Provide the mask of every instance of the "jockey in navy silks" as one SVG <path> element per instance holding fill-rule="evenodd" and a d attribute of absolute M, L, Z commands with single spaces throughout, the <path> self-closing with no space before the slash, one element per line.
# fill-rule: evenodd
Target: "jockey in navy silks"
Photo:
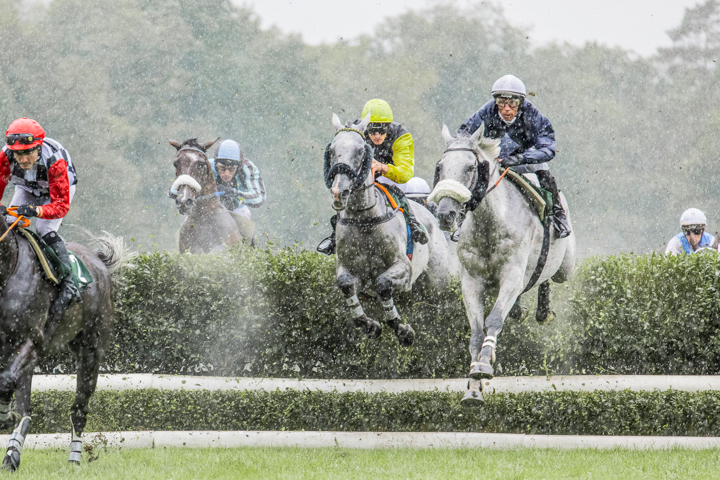
<path fill-rule="evenodd" d="M 360 119 L 354 122 L 358 124 L 370 112 L 371 118 L 365 132 L 362 133 L 366 143 L 373 148 L 374 157 L 371 168 L 377 183 L 381 184 L 397 196 L 398 203 L 402 210 L 406 223 L 410 230 L 410 235 L 413 241 L 425 245 L 428 241 L 428 235 L 424 227 L 416 218 L 404 192 L 404 185 L 413 178 L 414 170 L 414 140 L 411 134 L 402 124 L 395 122 L 391 108 L 386 101 L 379 99 L 372 99 L 365 104 Z M 335 231 L 337 216 L 331 217 L 332 234 L 321 242 L 317 248 L 318 252 L 328 255 L 335 253 Z"/>
<path fill-rule="evenodd" d="M 680 222 L 682 232 L 671 239 L 668 243 L 664 254 L 677 255 L 681 253 L 688 254 L 692 254 L 707 248 L 716 249 L 715 237 L 704 231 L 707 223 L 706 218 L 702 211 L 696 208 L 689 208 L 681 215 Z"/>
<path fill-rule="evenodd" d="M 44 241 L 53 249 L 59 259 L 67 268 L 71 270 L 71 262 L 63 239 L 57 232 L 69 210 L 76 187 L 77 179 L 72 161 L 68 152 L 59 142 L 45 137 L 45 131 L 34 119 L 22 118 L 12 122 L 6 132 L 6 144 L 0 152 L 0 199 L 10 181 L 15 185 L 15 190 L 10 206 L 17 207 L 16 213 L 28 218 L 37 217 L 35 228 Z M 67 308 L 73 301 L 81 302 L 80 293 L 70 274 L 62 279 L 59 293 L 50 309 L 51 322 L 61 318 Z M 6 215 L 6 207 L 0 205 L 0 215 Z M 13 218 L 8 216 L 6 221 L 13 222 Z"/>
<path fill-rule="evenodd" d="M 535 173 L 541 186 L 553 194 L 552 218 L 554 227 L 559 238 L 565 238 L 571 233 L 560 198 L 556 181 L 549 171 L 547 163 L 555 157 L 555 133 L 552 125 L 526 97 L 527 93 L 524 83 L 514 75 L 505 75 L 496 81 L 492 88 L 493 99 L 487 103 L 468 119 L 464 123 L 458 130 L 458 134 L 467 136 L 471 135 L 484 123 L 486 137 L 501 139 L 500 163 L 505 168 L 511 167 L 517 173 Z"/>

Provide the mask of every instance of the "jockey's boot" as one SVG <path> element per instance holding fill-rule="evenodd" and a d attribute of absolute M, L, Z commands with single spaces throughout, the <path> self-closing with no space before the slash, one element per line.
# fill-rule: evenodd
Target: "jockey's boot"
<path fill-rule="evenodd" d="M 398 206 L 403 209 L 405 221 L 409 227 L 412 240 L 420 244 L 425 244 L 429 241 L 429 237 L 424 225 L 417 220 L 413 213 L 408 200 L 403 191 L 395 185 L 385 185 L 387 189 L 393 192 L 396 196 L 398 200 Z"/>
<path fill-rule="evenodd" d="M 557 234 L 558 238 L 566 238 L 571 232 L 564 209 L 562 205 L 557 184 L 551 173 L 547 169 L 535 172 L 541 187 L 551 192 L 553 197 L 552 214 L 552 220 L 554 228 Z"/>
<path fill-rule="evenodd" d="M 335 253 L 336 246 L 335 239 L 335 233 L 337 222 L 337 215 L 333 215 L 330 220 L 332 231 L 331 235 L 322 240 L 317 249 L 318 252 L 327 255 L 331 255 Z"/>
<path fill-rule="evenodd" d="M 69 273 L 61 280 L 60 289 L 56 298 L 49 311 L 49 318 L 46 327 L 46 332 L 52 334 L 62 318 L 66 310 L 73 302 L 80 303 L 82 300 L 80 293 L 73 280 L 72 273 Z M 61 237 L 55 232 L 50 232 L 42 237 L 45 242 L 53 249 L 59 259 L 67 268 L 67 270 L 71 272 L 72 268 L 68 252 L 65 244 Z"/>

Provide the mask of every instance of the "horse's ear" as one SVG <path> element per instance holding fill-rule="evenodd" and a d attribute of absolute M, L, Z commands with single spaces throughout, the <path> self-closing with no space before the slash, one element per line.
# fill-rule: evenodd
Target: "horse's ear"
<path fill-rule="evenodd" d="M 333 127 L 337 130 L 339 130 L 344 127 L 339 118 L 335 113 L 333 113 L 332 118 L 332 123 Z"/>
<path fill-rule="evenodd" d="M 204 143 L 200 145 L 202 150 L 205 151 L 206 151 L 222 137 L 218 137 L 214 140 L 210 141 Z"/>
<path fill-rule="evenodd" d="M 357 130 L 364 132 L 370 122 L 372 112 L 367 112 L 369 113 L 365 116 L 357 127 Z"/>
<path fill-rule="evenodd" d="M 444 123 L 443 126 L 441 133 L 444 140 L 446 144 L 449 144 L 454 138 L 450 133 L 448 128 Z"/>
<path fill-rule="evenodd" d="M 174 147 L 179 150 L 181 148 L 182 144 L 179 142 L 172 140 L 168 138 L 169 143 Z"/>
<path fill-rule="evenodd" d="M 484 121 L 479 127 L 472 135 L 469 139 L 474 143 L 472 144 L 477 144 L 483 136 L 484 134 L 485 128 Z"/>

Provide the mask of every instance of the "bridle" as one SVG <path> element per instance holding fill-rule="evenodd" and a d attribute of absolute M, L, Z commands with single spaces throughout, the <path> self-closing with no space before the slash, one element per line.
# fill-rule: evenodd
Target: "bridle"
<path fill-rule="evenodd" d="M 477 208 L 483 198 L 498 186 L 509 170 L 505 170 L 495 184 L 488 188 L 487 183 L 483 186 L 481 180 L 483 173 L 481 169 L 484 168 L 487 173 L 487 177 L 488 182 L 498 168 L 499 162 L 497 162 L 491 173 L 489 170 L 489 162 L 483 158 L 481 154 L 477 148 L 462 147 L 456 148 L 448 148 L 443 153 L 443 157 L 447 152 L 466 151 L 473 153 L 477 161 L 477 177 L 471 191 L 472 197 L 464 204 L 467 210 L 472 211 Z M 434 181 L 434 185 L 438 184 L 439 174 L 439 161 L 436 167 Z"/>
<path fill-rule="evenodd" d="M 208 168 L 210 170 L 210 166 L 208 162 L 208 157 L 206 152 L 198 148 L 190 146 L 184 146 L 177 150 L 176 160 L 180 156 L 181 152 L 186 151 L 192 151 L 202 154 Z M 200 202 L 211 198 L 218 197 L 225 194 L 225 192 L 217 192 L 194 198 L 194 202 Z M 198 180 L 193 177 L 188 175 L 196 181 Z M 177 194 L 176 192 L 172 192 L 172 187 L 170 192 Z"/>
<path fill-rule="evenodd" d="M 349 177 L 352 182 L 350 192 L 365 190 L 374 184 L 365 185 L 365 181 L 371 169 L 373 154 L 373 149 L 365 143 L 365 134 L 356 128 L 347 127 L 336 130 L 334 137 L 341 132 L 354 132 L 360 135 L 363 139 L 364 151 L 364 156 L 362 164 L 357 170 L 353 169 L 350 165 L 340 162 L 330 165 L 331 156 L 330 149 L 332 142 L 326 146 L 324 154 L 324 175 L 326 187 L 330 189 L 337 175 L 343 174 Z"/>

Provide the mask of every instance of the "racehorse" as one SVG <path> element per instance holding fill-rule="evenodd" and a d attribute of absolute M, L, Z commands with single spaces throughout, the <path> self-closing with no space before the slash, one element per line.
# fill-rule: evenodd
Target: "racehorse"
<path fill-rule="evenodd" d="M 173 140 L 168 141 L 178 151 L 175 160 L 176 178 L 169 192 L 169 197 L 174 198 L 180 214 L 187 215 L 179 231 L 179 249 L 181 253 L 189 252 L 194 254 L 205 253 L 227 246 L 231 246 L 241 241 L 243 237 L 236 222 L 228 210 L 221 206 L 218 195 L 223 193 L 217 191 L 216 184 L 206 152 L 218 139 L 201 144 L 194 137 L 181 143 Z"/>
<path fill-rule="evenodd" d="M 0 427 L 9 428 L 15 425 L 2 465 L 3 469 L 14 471 L 19 467 L 22 448 L 31 423 L 31 386 L 34 368 L 40 359 L 56 353 L 67 345 L 74 354 L 77 363 L 77 379 L 76 396 L 71 408 L 72 435 L 69 462 L 80 463 L 82 442 L 81 438 L 87 419 L 89 401 L 95 390 L 100 366 L 114 323 L 114 313 L 111 274 L 124 264 L 126 253 L 122 240 L 108 235 L 94 239 L 95 248 L 91 249 L 71 242 L 68 247 L 85 265 L 91 274 L 92 282 L 82 292 L 82 303 L 70 306 L 59 323 L 53 326 L 47 325 L 48 312 L 58 289 L 44 278 L 43 268 L 28 240 L 13 229 L 0 242 L 0 302 L 3 307 L 0 311 L 0 363 L 5 366 L 0 375 Z M 3 218 L 0 222 L 0 235 L 7 233 L 9 228 Z M 10 408 L 13 392 L 15 396 L 15 411 Z"/>
<path fill-rule="evenodd" d="M 492 378 L 496 344 L 506 316 L 510 313 L 513 318 L 520 317 L 519 296 L 536 283 L 540 283 L 536 321 L 543 323 L 553 316 L 549 308 L 549 279 L 561 284 L 572 276 L 575 259 L 575 234 L 562 239 L 556 237 L 549 223 L 545 227 L 518 188 L 508 180 L 501 181 L 498 158 L 500 141 L 483 137 L 484 124 L 471 136 L 452 137 L 445 125 L 441 132 L 447 148 L 436 167 L 434 189 L 428 200 L 437 203 L 439 223 L 443 230 L 454 231 L 463 203 L 469 210 L 459 232 L 458 253 L 462 267 L 462 297 L 471 328 L 470 347 L 471 365 L 468 389 L 462 400 L 463 406 L 474 406 L 482 403 L 482 379 Z M 486 320 L 484 316 L 483 301 L 486 295 L 496 297 L 494 305 Z M 565 211 L 569 212 L 564 196 L 562 200 Z M 549 250 L 543 247 L 544 239 L 549 242 Z M 546 258 L 543 267 L 541 256 Z"/>
<path fill-rule="evenodd" d="M 370 120 L 370 113 L 357 125 L 343 126 L 337 115 L 333 114 L 332 123 L 336 130 L 333 140 L 326 149 L 324 167 L 325 181 L 334 198 L 333 207 L 338 213 L 336 236 L 337 263 L 336 268 L 337 282 L 350 308 L 353 322 L 372 338 L 377 338 L 381 332 L 381 324 L 365 315 L 356 292 L 361 290 L 370 296 L 379 296 L 384 309 L 385 321 L 394 331 L 401 345 L 408 346 L 413 343 L 415 332 L 409 324 L 404 324 L 393 302 L 393 291 L 408 291 L 418 279 L 433 289 L 446 286 L 449 279 L 447 243 L 434 216 L 420 204 L 412 202 L 413 212 L 429 233 L 429 242 L 425 245 L 415 244 L 411 261 L 407 254 L 408 229 L 402 214 L 397 209 L 387 205 L 388 199 L 380 189 L 375 187 L 371 167 L 374 150 L 364 142 L 364 131 Z"/>

